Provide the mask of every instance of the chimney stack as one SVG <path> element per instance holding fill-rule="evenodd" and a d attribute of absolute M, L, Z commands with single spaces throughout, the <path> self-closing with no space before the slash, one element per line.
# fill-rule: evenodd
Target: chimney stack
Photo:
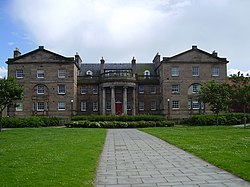
<path fill-rule="evenodd" d="M 104 61 L 103 56 L 100 60 L 100 70 L 101 74 L 104 73 L 104 69 L 105 59 Z"/>
<path fill-rule="evenodd" d="M 136 60 L 133 56 L 132 62 L 131 60 L 132 66 L 132 72 L 135 73 L 136 71 Z"/>
<path fill-rule="evenodd" d="M 21 53 L 18 48 L 16 48 L 13 53 L 15 54 L 13 54 L 14 58 L 16 58 L 22 55 L 21 54 Z"/>

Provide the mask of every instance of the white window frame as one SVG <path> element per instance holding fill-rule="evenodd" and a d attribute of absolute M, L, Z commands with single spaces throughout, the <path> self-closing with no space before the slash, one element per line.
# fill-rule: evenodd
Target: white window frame
<path fill-rule="evenodd" d="M 212 75 L 213 77 L 217 77 L 220 76 L 220 68 L 218 67 L 213 67 L 212 70 Z"/>
<path fill-rule="evenodd" d="M 150 93 L 152 94 L 156 94 L 156 86 L 154 85 L 153 84 L 150 88 Z"/>
<path fill-rule="evenodd" d="M 58 104 L 58 109 L 59 111 L 63 111 L 66 110 L 66 103 L 63 101 L 59 101 Z"/>
<path fill-rule="evenodd" d="M 139 110 L 142 111 L 144 110 L 145 105 L 144 101 L 139 101 Z"/>
<path fill-rule="evenodd" d="M 41 95 L 45 93 L 45 86 L 41 84 L 39 85 L 37 85 L 37 94 Z"/>
<path fill-rule="evenodd" d="M 37 72 L 37 78 L 44 78 L 45 76 L 44 69 L 38 69 Z"/>
<path fill-rule="evenodd" d="M 59 84 L 58 87 L 58 94 L 63 94 L 61 95 L 66 94 L 66 85 L 62 84 Z"/>
<path fill-rule="evenodd" d="M 178 84 L 172 84 L 171 89 L 172 93 L 180 93 L 180 85 Z"/>
<path fill-rule="evenodd" d="M 65 78 L 66 76 L 66 70 L 64 69 L 59 69 L 58 72 L 58 78 Z"/>
<path fill-rule="evenodd" d="M 87 101 L 81 101 L 81 111 L 87 111 Z"/>
<path fill-rule="evenodd" d="M 200 89 L 200 85 L 198 84 L 193 84 L 192 87 L 192 93 L 198 93 Z"/>
<path fill-rule="evenodd" d="M 179 109 L 180 108 L 180 104 L 179 100 L 173 100 L 172 103 L 172 109 Z"/>
<path fill-rule="evenodd" d="M 23 103 L 16 103 L 15 111 L 20 112 L 18 111 L 23 111 Z"/>
<path fill-rule="evenodd" d="M 199 76 L 199 67 L 198 66 L 194 66 L 193 68 L 192 66 L 192 76 L 196 77 Z"/>
<path fill-rule="evenodd" d="M 92 93 L 96 95 L 97 93 L 98 95 L 98 86 L 94 85 L 96 86 L 93 86 L 92 91 Z"/>
<path fill-rule="evenodd" d="M 16 72 L 16 77 L 17 79 L 21 79 L 24 78 L 24 73 L 23 69 L 17 69 Z"/>
<path fill-rule="evenodd" d="M 85 95 L 87 92 L 87 87 L 85 86 L 81 86 L 80 89 L 80 94 Z"/>
<path fill-rule="evenodd" d="M 176 66 L 171 68 L 171 73 L 172 77 L 178 77 L 179 75 L 179 67 Z"/>
<path fill-rule="evenodd" d="M 93 110 L 94 112 L 98 111 L 98 101 L 93 101 Z"/>
<path fill-rule="evenodd" d="M 157 110 L 157 104 L 155 100 L 154 100 L 152 101 L 151 102 L 151 110 L 153 111 Z"/>
<path fill-rule="evenodd" d="M 37 102 L 37 111 L 45 111 L 45 102 Z"/>
<path fill-rule="evenodd" d="M 139 85 L 139 94 L 143 94 L 144 92 L 144 85 Z"/>

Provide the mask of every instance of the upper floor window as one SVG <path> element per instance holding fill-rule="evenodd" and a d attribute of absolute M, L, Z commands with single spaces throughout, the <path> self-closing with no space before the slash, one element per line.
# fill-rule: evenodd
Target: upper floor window
<path fill-rule="evenodd" d="M 144 93 L 144 86 L 143 85 L 139 85 L 139 93 L 142 94 Z"/>
<path fill-rule="evenodd" d="M 179 101 L 177 100 L 173 100 L 172 103 L 172 109 L 179 109 L 180 108 L 179 103 Z"/>
<path fill-rule="evenodd" d="M 66 76 L 66 70 L 64 69 L 59 69 L 58 72 L 58 78 L 65 78 Z"/>
<path fill-rule="evenodd" d="M 81 88 L 80 86 L 80 93 L 82 94 L 86 94 L 87 93 L 87 89 L 86 86 L 82 86 Z"/>
<path fill-rule="evenodd" d="M 154 85 L 153 84 L 150 88 L 150 93 L 152 94 L 156 94 L 156 86 Z"/>
<path fill-rule="evenodd" d="M 60 101 L 59 103 L 58 101 L 58 110 L 65 110 L 66 108 L 66 103 L 64 101 Z"/>
<path fill-rule="evenodd" d="M 37 78 L 44 78 L 44 70 L 42 69 L 38 69 L 37 72 Z"/>
<path fill-rule="evenodd" d="M 172 76 L 179 76 L 179 67 L 172 67 L 171 72 Z"/>
<path fill-rule="evenodd" d="M 93 86 L 93 94 L 98 94 L 98 86 Z"/>
<path fill-rule="evenodd" d="M 192 67 L 192 76 L 199 76 L 199 67 Z"/>
<path fill-rule="evenodd" d="M 87 76 L 92 76 L 93 74 L 94 73 L 90 70 L 89 69 L 86 73 Z"/>
<path fill-rule="evenodd" d="M 66 92 L 66 86 L 62 84 L 63 85 L 58 85 L 58 94 L 65 94 Z"/>
<path fill-rule="evenodd" d="M 213 67 L 212 70 L 212 76 L 219 76 L 219 68 L 217 67 Z"/>
<path fill-rule="evenodd" d="M 44 85 L 38 85 L 37 88 L 37 94 L 44 94 L 45 92 L 45 90 Z"/>
<path fill-rule="evenodd" d="M 144 73 L 144 78 L 149 78 L 150 76 L 150 71 L 149 70 L 145 70 Z"/>
<path fill-rule="evenodd" d="M 87 101 L 83 101 L 80 103 L 81 111 L 86 111 L 87 109 Z"/>
<path fill-rule="evenodd" d="M 23 111 L 23 103 L 16 103 L 16 111 Z"/>
<path fill-rule="evenodd" d="M 194 93 L 198 93 L 200 90 L 200 84 L 193 84 L 192 87 L 192 92 Z"/>
<path fill-rule="evenodd" d="M 95 101 L 93 103 L 93 111 L 98 111 L 98 103 L 99 102 Z"/>
<path fill-rule="evenodd" d="M 16 78 L 19 78 L 20 79 L 24 77 L 24 73 L 22 69 L 17 69 L 16 72 Z"/>
<path fill-rule="evenodd" d="M 172 93 L 179 93 L 180 91 L 180 85 L 178 84 L 173 84 L 171 89 L 172 91 Z"/>

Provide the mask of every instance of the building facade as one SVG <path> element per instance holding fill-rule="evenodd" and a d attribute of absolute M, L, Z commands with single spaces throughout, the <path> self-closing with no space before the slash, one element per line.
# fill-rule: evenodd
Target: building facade
<path fill-rule="evenodd" d="M 15 77 L 24 88 L 24 100 L 16 102 L 18 107 L 10 107 L 7 115 L 20 117 L 33 115 L 44 116 L 57 116 L 67 118 L 77 115 L 87 115 L 91 114 L 104 115 L 126 115 L 149 114 L 162 114 L 172 118 L 186 118 L 193 114 L 200 113 L 209 112 L 209 109 L 197 100 L 197 94 L 202 84 L 210 80 L 215 80 L 218 82 L 223 82 L 227 80 L 227 59 L 218 57 L 216 52 L 209 53 L 199 49 L 195 46 L 186 51 L 171 57 L 165 57 L 161 58 L 159 54 L 156 55 L 151 63 L 137 63 L 134 57 L 130 63 L 106 63 L 102 57 L 99 63 L 94 63 L 82 62 L 81 57 L 77 54 L 73 57 L 65 57 L 45 49 L 42 45 L 38 49 L 22 55 L 16 48 L 13 58 L 9 58 L 7 62 L 8 66 L 8 77 Z"/>

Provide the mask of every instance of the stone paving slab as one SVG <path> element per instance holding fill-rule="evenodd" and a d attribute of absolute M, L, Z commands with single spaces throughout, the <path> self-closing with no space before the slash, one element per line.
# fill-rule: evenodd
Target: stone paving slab
<path fill-rule="evenodd" d="M 155 187 L 212 187 L 250 187 L 250 183 L 239 178 L 204 161 L 176 147 L 148 134 L 134 129 L 109 129 L 107 135 L 106 140 L 97 172 L 95 187 Z"/>

